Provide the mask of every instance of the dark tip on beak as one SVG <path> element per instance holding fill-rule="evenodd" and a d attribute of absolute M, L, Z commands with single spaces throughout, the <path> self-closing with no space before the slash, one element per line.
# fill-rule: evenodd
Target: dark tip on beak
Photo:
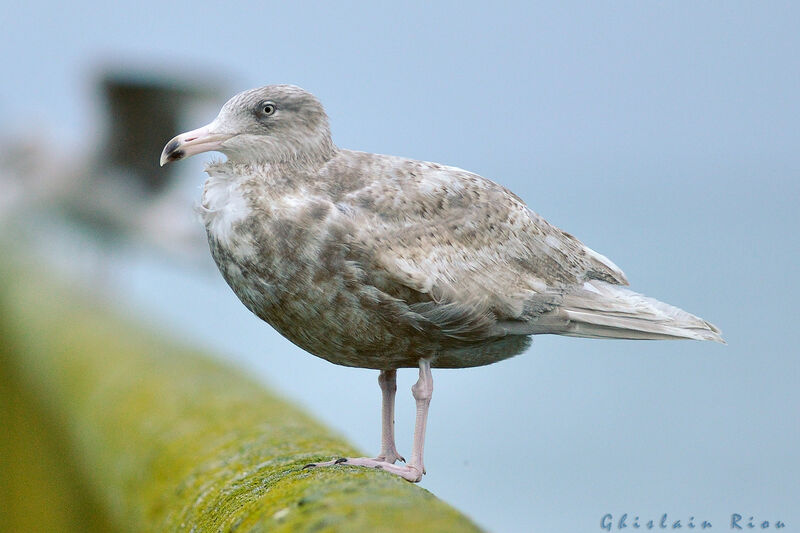
<path fill-rule="evenodd" d="M 161 156 L 160 162 L 161 166 L 167 163 L 179 160 L 185 157 L 185 152 L 179 149 L 181 143 L 178 139 L 173 139 L 165 148 Z"/>
<path fill-rule="evenodd" d="M 170 162 L 176 161 L 181 159 L 185 156 L 185 152 L 182 150 L 175 150 L 167 153 L 167 161 Z"/>
<path fill-rule="evenodd" d="M 180 144 L 180 143 L 177 139 L 173 139 L 166 147 L 164 151 L 167 155 L 171 154 L 173 152 L 177 149 Z"/>

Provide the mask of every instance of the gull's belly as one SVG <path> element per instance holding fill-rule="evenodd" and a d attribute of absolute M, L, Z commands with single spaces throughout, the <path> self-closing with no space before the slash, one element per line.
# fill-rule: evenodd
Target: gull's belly
<path fill-rule="evenodd" d="M 204 218 L 212 255 L 223 277 L 246 307 L 295 344 L 315 355 L 341 365 L 375 368 L 415 367 L 420 357 L 429 356 L 436 349 L 427 345 L 423 337 L 397 321 L 391 306 L 398 305 L 370 284 L 361 265 L 352 259 L 348 238 L 351 230 L 323 203 L 308 205 L 290 212 L 255 213 L 243 207 L 238 188 L 225 190 L 225 201 L 221 209 L 208 209 L 208 193 L 204 199 Z"/>
<path fill-rule="evenodd" d="M 323 267 L 312 265 L 293 256 L 282 257 L 276 254 L 257 254 L 250 257 L 239 257 L 210 238 L 212 254 L 222 275 L 237 296 L 247 308 L 295 344 L 313 354 L 340 365 L 373 368 L 396 368 L 400 366 L 416 366 L 418 359 L 430 353 L 420 343 L 421 339 L 409 332 L 400 324 L 392 324 L 387 318 L 379 300 L 375 298 L 374 289 L 356 282 L 345 272 L 331 272 Z"/>
<path fill-rule="evenodd" d="M 338 364 L 363 367 L 388 368 L 409 353 L 409 340 L 395 333 L 391 324 L 386 321 L 364 283 L 362 269 L 347 258 L 346 229 L 335 220 L 336 212 L 329 204 L 298 199 L 298 195 L 284 194 L 256 209 L 247 198 L 245 181 L 213 174 L 206 182 L 200 210 L 206 229 L 212 255 L 223 277 L 246 307 L 294 343 L 313 354 Z M 417 359 L 412 357 L 410 366 L 415 366 Z"/>

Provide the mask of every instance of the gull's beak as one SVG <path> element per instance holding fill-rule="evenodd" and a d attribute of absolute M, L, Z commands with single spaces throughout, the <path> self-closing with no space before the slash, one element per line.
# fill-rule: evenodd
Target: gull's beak
<path fill-rule="evenodd" d="M 160 165 L 163 166 L 167 163 L 185 158 L 200 153 L 210 151 L 219 150 L 224 142 L 233 136 L 229 134 L 225 134 L 214 131 L 215 122 L 208 125 L 179 135 L 169 141 L 162 152 L 160 159 Z"/>

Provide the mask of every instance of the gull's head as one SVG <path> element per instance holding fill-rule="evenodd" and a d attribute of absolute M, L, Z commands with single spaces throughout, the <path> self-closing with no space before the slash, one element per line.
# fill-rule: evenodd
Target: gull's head
<path fill-rule="evenodd" d="M 301 160 L 328 159 L 335 149 L 331 139 L 327 116 L 319 100 L 309 92 L 293 85 L 272 85 L 241 92 L 225 103 L 217 117 L 206 126 L 178 135 L 168 142 L 161 155 L 161 165 L 203 152 L 218 151 L 226 155 L 229 161 L 248 163 L 268 163 Z"/>

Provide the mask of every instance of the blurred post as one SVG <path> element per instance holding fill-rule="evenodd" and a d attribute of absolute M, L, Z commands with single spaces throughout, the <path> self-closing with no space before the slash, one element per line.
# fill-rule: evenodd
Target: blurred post
<path fill-rule="evenodd" d="M 71 180 L 69 192 L 62 200 L 64 210 L 71 218 L 88 226 L 96 236 L 101 236 L 110 241 L 141 229 L 140 225 L 154 205 L 170 192 L 176 181 L 176 168 L 159 166 L 159 156 L 165 143 L 180 130 L 189 110 L 203 102 L 216 102 L 222 93 L 213 82 L 193 80 L 185 76 L 162 74 L 157 71 L 105 68 L 98 77 L 97 88 L 99 99 L 103 104 L 103 127 L 96 133 L 95 152 L 87 156 L 86 168 Z"/>
<path fill-rule="evenodd" d="M 253 531 L 477 531 L 468 519 L 421 488 L 384 472 L 353 468 L 301 469 L 305 463 L 354 453 L 353 449 L 304 413 L 233 370 L 182 347 L 176 346 L 113 315 L 103 304 L 85 301 L 78 291 L 71 292 L 32 269 L 0 265 L 0 388 L 4 433 L 0 441 L 3 471 L 0 475 L 0 521 L 19 530 L 111 531 Z"/>
<path fill-rule="evenodd" d="M 165 143 L 181 130 L 183 116 L 191 105 L 204 100 L 213 102 L 222 93 L 210 83 L 191 82 L 176 76 L 160 76 L 146 72 L 130 73 L 109 69 L 101 77 L 98 83 L 105 105 L 106 125 L 100 139 L 101 148 L 95 156 L 95 168 L 91 174 L 105 177 L 121 174 L 138 183 L 143 194 L 153 195 L 162 192 L 174 177 L 175 168 L 160 168 L 158 157 Z"/>

